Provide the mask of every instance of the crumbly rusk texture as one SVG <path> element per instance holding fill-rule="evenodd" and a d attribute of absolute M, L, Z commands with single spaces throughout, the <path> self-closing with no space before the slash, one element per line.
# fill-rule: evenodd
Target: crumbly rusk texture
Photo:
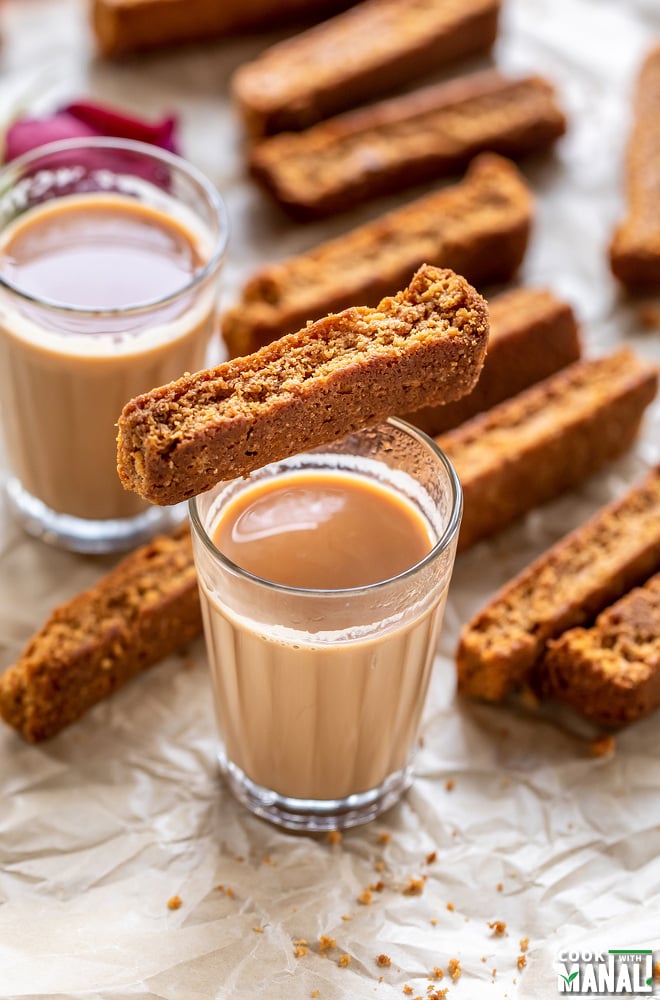
<path fill-rule="evenodd" d="M 353 208 L 358 203 L 417 184 L 439 178 L 463 168 L 480 152 L 491 151 L 515 158 L 547 148 L 565 132 L 565 121 L 551 85 L 536 75 L 513 81 L 494 69 L 424 89 L 339 116 L 299 133 L 288 132 L 261 141 L 252 148 L 249 159 L 251 173 L 287 211 L 300 220 L 318 218 Z"/>
<path fill-rule="evenodd" d="M 638 431 L 643 414 L 657 392 L 658 369 L 639 360 L 630 350 L 624 349 L 603 358 L 578 362 L 435 440 L 455 466 L 463 488 L 464 508 L 457 550 L 462 551 L 503 529 L 519 516 L 573 488 L 629 448 Z"/>
<path fill-rule="evenodd" d="M 127 53 L 206 39 L 238 31 L 280 25 L 283 19 L 306 18 L 319 18 L 345 10 L 354 0 L 91 0 L 91 17 L 99 51 L 104 57 L 115 57 Z"/>
<path fill-rule="evenodd" d="M 487 356 L 477 384 L 470 394 L 452 403 L 435 407 L 427 407 L 404 417 L 432 436 L 446 432 L 578 360 L 581 350 L 576 319 L 570 306 L 544 289 L 520 288 L 499 294 L 488 302 L 490 331 Z"/>
<path fill-rule="evenodd" d="M 623 726 L 648 715 L 660 705 L 660 574 L 656 574 L 642 587 L 634 590 L 600 614 L 592 628 L 577 628 L 567 631 L 558 639 L 549 643 L 547 652 L 540 665 L 537 683 L 543 695 L 567 704 L 584 716 L 602 725 Z"/>
<path fill-rule="evenodd" d="M 91 588 L 55 609 L 41 630 L 31 639 L 18 661 L 0 676 L 0 715 L 29 742 L 37 742 L 51 737 L 135 676 L 196 637 L 202 625 L 190 534 L 186 527 L 155 539 L 133 552 Z"/>
<path fill-rule="evenodd" d="M 596 516 L 561 540 L 503 588 L 463 630 L 457 654 L 459 689 L 463 694 L 499 702 L 512 690 L 528 679 L 550 640 L 572 627 L 590 623 L 599 612 L 660 569 L 660 466 L 620 500 L 603 508 Z"/>
<path fill-rule="evenodd" d="M 375 306 L 383 296 L 393 294 L 425 260 L 432 260 L 461 274 L 474 283 L 508 280 L 520 265 L 526 249 L 532 214 L 531 194 L 514 164 L 493 154 L 483 154 L 474 161 L 463 182 L 421 198 L 307 252 L 261 270 L 245 285 L 240 303 L 222 316 L 222 333 L 231 357 L 249 354 L 277 338 L 300 329 L 308 320 L 341 310 L 356 302 Z"/>
<path fill-rule="evenodd" d="M 635 102 L 635 119 L 628 146 L 626 164 L 627 216 L 615 231 L 610 250 L 611 268 L 616 277 L 631 290 L 660 287 L 660 44 L 648 55 L 641 68 Z"/>
<path fill-rule="evenodd" d="M 487 304 L 465 280 L 451 272 L 424 264 L 413 277 L 408 288 L 381 302 L 377 308 L 354 307 L 330 316 L 261 349 L 258 353 L 183 378 L 139 397 L 126 405 L 119 420 L 118 470 L 124 485 L 156 504 L 173 504 L 202 492 L 222 480 L 228 480 L 285 457 L 330 442 L 360 428 L 374 424 L 405 408 L 457 398 L 472 389 L 481 368 L 488 339 Z"/>
<path fill-rule="evenodd" d="M 306 128 L 320 120 L 369 100 L 460 58 L 490 49 L 496 38 L 500 0 L 365 0 L 354 8 L 332 19 L 269 48 L 254 60 L 239 67 L 232 80 L 232 92 L 249 133 L 256 136 Z"/>

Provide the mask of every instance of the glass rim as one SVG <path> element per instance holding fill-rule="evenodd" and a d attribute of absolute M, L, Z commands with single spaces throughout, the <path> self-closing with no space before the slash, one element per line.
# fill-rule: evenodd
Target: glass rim
<path fill-rule="evenodd" d="M 106 318 L 138 315 L 170 304 L 201 285 L 217 270 L 223 259 L 227 248 L 229 233 L 229 221 L 225 202 L 215 186 L 204 173 L 182 157 L 149 143 L 114 137 L 92 136 L 84 139 L 70 138 L 47 143 L 30 150 L 0 168 L 0 192 L 6 193 L 18 183 L 21 170 L 43 157 L 69 151 L 82 151 L 92 149 L 104 149 L 124 151 L 150 158 L 188 175 L 202 191 L 218 223 L 219 232 L 209 259 L 202 268 L 198 269 L 182 287 L 166 295 L 118 308 L 109 307 L 95 308 L 70 305 L 33 294 L 23 289 L 0 271 L 0 287 L 4 288 L 24 301 L 69 316 Z"/>
<path fill-rule="evenodd" d="M 240 567 L 217 548 L 203 524 L 198 509 L 196 496 L 188 501 L 189 513 L 193 531 L 201 541 L 214 559 L 235 575 L 258 585 L 268 590 L 287 595 L 295 595 L 303 597 L 355 597 L 372 593 L 378 590 L 403 581 L 419 572 L 445 552 L 454 539 L 459 529 L 463 510 L 463 494 L 459 479 L 452 463 L 435 441 L 427 434 L 408 422 L 397 417 L 389 417 L 378 426 L 386 424 L 394 427 L 423 444 L 443 466 L 448 478 L 451 492 L 451 506 L 449 519 L 441 535 L 431 549 L 423 558 L 401 573 L 374 583 L 358 587 L 335 589 L 311 588 L 299 588 L 264 579 Z M 369 428 L 359 428 L 354 434 Z"/>

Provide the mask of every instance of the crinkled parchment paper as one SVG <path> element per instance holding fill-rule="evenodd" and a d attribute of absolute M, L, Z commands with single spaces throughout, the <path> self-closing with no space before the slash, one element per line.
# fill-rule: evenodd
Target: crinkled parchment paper
<path fill-rule="evenodd" d="M 591 758 L 589 727 L 563 715 L 461 703 L 456 698 L 452 656 L 459 627 L 500 583 L 660 460 L 660 412 L 657 405 L 634 452 L 577 491 L 458 561 L 426 717 L 416 782 L 403 803 L 378 822 L 345 835 L 341 844 L 282 833 L 252 817 L 233 801 L 217 772 L 209 688 L 202 643 L 139 679 L 50 743 L 30 748 L 5 726 L 0 729 L 0 997 L 199 1000 L 319 998 L 401 998 L 404 983 L 425 996 L 432 967 L 442 967 L 449 998 L 552 998 L 558 994 L 554 961 L 562 948 L 649 948 L 660 943 L 660 715 L 619 735 L 614 756 Z M 585 325 L 586 349 L 593 354 L 627 342 L 645 357 L 660 360 L 660 331 L 643 331 L 637 306 L 621 299 L 607 268 L 605 248 L 621 207 L 620 175 L 633 75 L 641 54 L 660 27 L 659 0 L 508 0 L 497 55 L 502 66 L 546 73 L 558 83 L 572 126 L 555 156 L 526 168 L 539 196 L 535 230 L 522 281 L 547 285 L 573 303 Z M 291 226 L 242 178 L 238 128 L 226 100 L 227 80 L 234 66 L 257 51 L 264 38 L 208 46 L 107 66 L 93 63 L 81 0 L 6 0 L 0 94 L 45 89 L 72 95 L 85 91 L 151 115 L 172 107 L 183 115 L 185 150 L 227 196 L 233 231 L 223 286 L 227 302 L 258 262 L 300 250 L 354 222 L 346 218 L 306 229 Z M 109 563 L 59 552 L 24 537 L 0 510 L 0 668 L 10 663 L 53 605 L 92 582 Z M 357 904 L 358 893 L 378 879 L 386 884 L 367 906 Z M 427 876 L 421 895 L 403 895 L 409 877 Z M 518 970 L 519 939 L 529 937 L 526 968 Z M 322 933 L 337 939 L 325 958 L 316 943 Z M 310 941 L 309 955 L 295 959 L 293 940 Z M 463 975 L 452 982 L 447 967 L 450 958 L 459 959 Z M 495 937 L 486 922 L 504 920 L 507 933 Z M 166 901 L 178 893 L 181 908 L 170 912 Z M 392 958 L 387 969 L 375 964 L 380 953 Z"/>

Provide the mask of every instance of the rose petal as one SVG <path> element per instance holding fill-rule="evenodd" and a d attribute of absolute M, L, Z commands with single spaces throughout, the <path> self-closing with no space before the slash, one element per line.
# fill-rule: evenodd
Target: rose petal
<path fill-rule="evenodd" d="M 4 158 L 6 162 L 10 161 L 39 146 L 59 140 L 75 138 L 87 138 L 96 134 L 90 127 L 70 116 L 62 113 L 55 113 L 51 117 L 42 119 L 33 119 L 27 118 L 16 121 L 8 128 L 5 138 L 5 151 Z"/>

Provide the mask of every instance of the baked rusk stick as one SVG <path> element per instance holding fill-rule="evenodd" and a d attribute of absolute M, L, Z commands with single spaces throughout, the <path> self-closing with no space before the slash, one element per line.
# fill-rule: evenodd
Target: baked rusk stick
<path fill-rule="evenodd" d="M 457 550 L 463 551 L 504 528 L 523 514 L 573 488 L 629 448 L 637 434 L 645 409 L 657 394 L 658 369 L 639 360 L 629 349 L 623 349 L 603 358 L 578 362 L 436 439 L 456 469 L 462 485 L 464 508 Z"/>
<path fill-rule="evenodd" d="M 459 690 L 464 694 L 492 701 L 500 701 L 511 691 L 529 679 L 550 640 L 573 627 L 591 623 L 603 609 L 660 569 L 660 467 L 657 467 L 636 487 L 619 500 L 605 507 L 590 520 L 554 545 L 495 595 L 489 603 L 463 630 L 457 652 Z"/>
<path fill-rule="evenodd" d="M 602 725 L 623 726 L 644 717 L 660 706 L 660 574 L 656 574 L 643 586 L 632 591 L 600 614 L 593 627 L 571 629 L 550 643 L 538 670 L 537 686 L 542 695 L 571 706 L 585 717 Z"/>
<path fill-rule="evenodd" d="M 125 406 L 118 423 L 118 472 L 125 487 L 158 504 L 172 504 L 207 490 L 219 481 L 241 476 L 263 465 L 327 443 L 408 407 L 457 398 L 472 389 L 482 365 L 488 338 L 487 304 L 461 276 L 425 264 L 413 277 L 408 287 L 391 298 L 383 299 L 376 308 L 353 307 L 312 324 L 265 347 L 257 353 L 181 379 L 138 397 Z"/>
<path fill-rule="evenodd" d="M 475 388 L 460 400 L 436 407 L 426 407 L 404 417 L 432 436 L 448 431 L 578 360 L 581 350 L 576 319 L 571 307 L 545 289 L 519 288 L 498 295 L 488 302 L 490 330 L 488 350 L 484 365 Z"/>
<path fill-rule="evenodd" d="M 96 36 L 99 52 L 106 57 L 114 57 L 127 53 L 210 38 L 242 30 L 276 26 L 286 19 L 320 17 L 336 13 L 351 5 L 352 0 L 250 0 L 92 0 L 91 8 L 92 26 Z"/>
<path fill-rule="evenodd" d="M 135 676 L 196 637 L 202 626 L 190 535 L 186 527 L 171 534 L 158 537 L 129 555 L 95 585 L 56 609 L 42 628 L 30 641 L 16 663 L 0 675 L 0 716 L 27 740 L 34 743 L 51 737 Z"/>
<path fill-rule="evenodd" d="M 634 122 L 628 145 L 626 164 L 627 215 L 615 231 L 610 250 L 611 268 L 616 277 L 631 290 L 660 287 L 660 44 L 648 54 L 642 66 L 638 82 L 634 110 Z"/>
<path fill-rule="evenodd" d="M 494 69 L 417 91 L 324 121 L 303 132 L 282 133 L 257 143 L 248 155 L 251 174 L 295 219 L 308 220 L 347 210 L 364 201 L 457 172 L 480 152 L 491 151 L 515 158 L 547 148 L 565 132 L 565 120 L 551 85 L 537 75 L 512 80 Z"/>
<path fill-rule="evenodd" d="M 300 34 L 272 46 L 254 60 L 239 66 L 232 79 L 232 91 L 249 133 L 255 136 L 305 128 L 326 117 L 354 106 L 466 56 L 490 49 L 496 38 L 500 0 L 365 0 L 354 8 Z"/>
<path fill-rule="evenodd" d="M 394 294 L 425 260 L 454 270 L 476 284 L 509 279 L 520 265 L 527 245 L 532 213 L 532 196 L 516 167 L 509 161 L 492 154 L 484 154 L 474 161 L 462 183 L 425 196 L 301 255 L 262 269 L 245 285 L 239 305 L 223 314 L 222 333 L 231 357 L 252 353 L 271 341 L 301 328 L 306 322 L 354 304 L 375 305 L 383 296 Z"/>

